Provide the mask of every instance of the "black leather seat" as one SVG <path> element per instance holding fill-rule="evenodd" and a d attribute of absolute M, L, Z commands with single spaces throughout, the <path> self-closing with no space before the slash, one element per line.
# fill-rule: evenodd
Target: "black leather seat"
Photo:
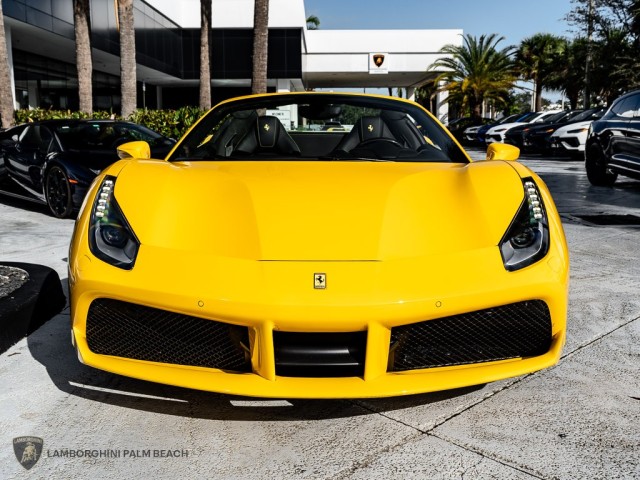
<path fill-rule="evenodd" d="M 253 127 L 248 130 L 238 143 L 235 149 L 234 156 L 239 155 L 266 154 L 293 156 L 300 156 L 301 152 L 299 147 L 287 132 L 277 117 L 268 115 L 257 117 L 254 123 Z"/>
<path fill-rule="evenodd" d="M 247 111 L 241 111 L 232 113 L 229 118 L 222 127 L 213 137 L 210 142 L 213 145 L 215 145 L 215 155 L 220 156 L 229 157 L 233 152 L 244 134 L 251 128 L 252 128 L 257 117 L 257 113 L 252 109 Z"/>

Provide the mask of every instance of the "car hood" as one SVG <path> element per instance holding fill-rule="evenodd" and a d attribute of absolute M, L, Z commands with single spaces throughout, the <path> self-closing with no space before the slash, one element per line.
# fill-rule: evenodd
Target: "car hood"
<path fill-rule="evenodd" d="M 115 197 L 141 243 L 161 248 L 193 251 L 222 256 L 268 261 L 306 261 L 311 260 L 372 261 L 446 254 L 496 246 L 511 222 L 523 199 L 522 183 L 515 169 L 506 162 L 479 162 L 468 164 L 369 162 L 188 162 L 133 161 L 122 169 L 116 182 Z"/>
<path fill-rule="evenodd" d="M 487 134 L 491 134 L 495 133 L 499 130 L 501 131 L 505 131 L 511 128 L 525 124 L 527 123 L 525 122 L 514 122 L 512 123 L 508 123 L 495 126 L 490 128 L 487 132 Z"/>
<path fill-rule="evenodd" d="M 554 137 L 566 134 L 568 131 L 581 129 L 584 128 L 588 128 L 593 121 L 594 120 L 578 122 L 569 124 L 557 129 L 552 136 Z"/>

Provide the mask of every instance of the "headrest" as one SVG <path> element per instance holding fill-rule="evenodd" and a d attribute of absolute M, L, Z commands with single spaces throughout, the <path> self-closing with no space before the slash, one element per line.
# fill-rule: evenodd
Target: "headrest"
<path fill-rule="evenodd" d="M 360 120 L 360 125 L 361 141 L 363 141 L 381 138 L 393 138 L 393 136 L 384 122 L 379 116 L 363 116 Z"/>
<path fill-rule="evenodd" d="M 258 143 L 261 148 L 274 148 L 278 134 L 278 129 L 282 127 L 277 117 L 265 115 L 257 118 L 257 123 Z"/>

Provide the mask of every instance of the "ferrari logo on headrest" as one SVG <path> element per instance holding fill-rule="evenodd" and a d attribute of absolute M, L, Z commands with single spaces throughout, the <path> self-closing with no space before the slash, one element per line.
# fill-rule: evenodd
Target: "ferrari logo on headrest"
<path fill-rule="evenodd" d="M 264 130 L 268 132 L 270 129 L 268 122 L 267 124 L 266 122 L 263 126 Z"/>
<path fill-rule="evenodd" d="M 369 132 L 373 132 L 374 128 L 373 125 L 369 124 L 367 128 Z"/>
<path fill-rule="evenodd" d="M 381 54 L 377 54 L 372 56 L 375 64 L 377 67 L 381 67 L 384 62 L 385 56 Z"/>

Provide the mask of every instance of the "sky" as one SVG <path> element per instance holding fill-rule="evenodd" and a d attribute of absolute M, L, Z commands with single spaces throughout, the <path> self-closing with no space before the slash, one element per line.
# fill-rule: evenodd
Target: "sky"
<path fill-rule="evenodd" d="M 494 33 L 504 36 L 503 46 L 518 45 L 522 39 L 537 33 L 550 33 L 571 38 L 573 36 L 564 18 L 571 9 L 571 0 L 419 0 L 304 0 L 306 15 L 316 15 L 320 20 L 320 29 L 462 29 L 466 33 L 476 36 Z"/>
<path fill-rule="evenodd" d="M 315 15 L 320 19 L 320 29 L 462 29 L 464 33 L 478 37 L 483 34 L 495 33 L 505 38 L 498 47 L 517 46 L 525 38 L 537 33 L 549 33 L 570 38 L 574 36 L 564 17 L 573 9 L 571 0 L 375 0 L 304 0 L 306 16 Z M 545 91 L 543 96 L 552 101 L 561 101 L 561 94 L 557 92 Z M 524 81 L 518 85 L 527 85 Z"/>

